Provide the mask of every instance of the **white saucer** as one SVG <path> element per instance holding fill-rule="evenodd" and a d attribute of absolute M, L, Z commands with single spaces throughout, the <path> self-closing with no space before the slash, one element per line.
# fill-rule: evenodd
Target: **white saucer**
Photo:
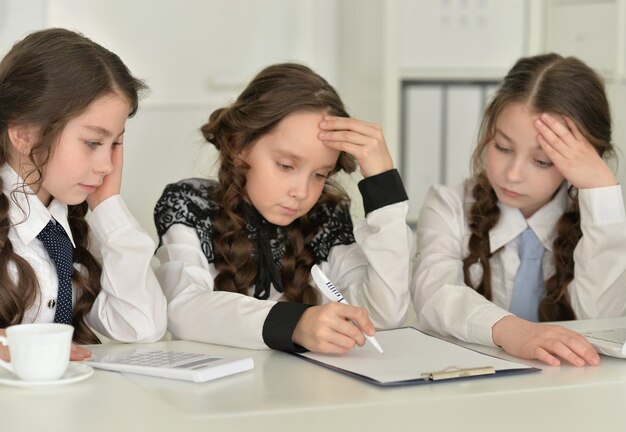
<path fill-rule="evenodd" d="M 58 380 L 42 381 L 25 381 L 20 379 L 15 375 L 9 371 L 3 368 L 0 368 L 0 384 L 25 387 L 32 386 L 64 385 L 81 381 L 91 376 L 94 372 L 93 368 L 81 362 L 70 362 L 66 372 Z"/>

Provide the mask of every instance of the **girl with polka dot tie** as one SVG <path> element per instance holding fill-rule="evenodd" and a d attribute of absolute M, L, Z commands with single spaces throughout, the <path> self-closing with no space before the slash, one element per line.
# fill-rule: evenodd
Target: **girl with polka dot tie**
<path fill-rule="evenodd" d="M 155 244 L 131 215 L 120 195 L 125 123 L 138 109 L 138 94 L 144 87 L 142 82 L 133 77 L 117 55 L 79 34 L 63 29 L 48 29 L 33 33 L 16 43 L 0 63 L 0 235 L 0 331 L 10 325 L 34 322 L 63 322 L 74 326 L 74 340 L 77 344 L 98 343 L 97 333 L 124 342 L 157 341 L 164 334 L 166 326 L 166 302 L 150 264 Z M 88 350 L 74 345 L 71 358 L 77 360 L 90 356 Z M 8 358 L 6 347 L 0 347 L 0 358 Z"/>

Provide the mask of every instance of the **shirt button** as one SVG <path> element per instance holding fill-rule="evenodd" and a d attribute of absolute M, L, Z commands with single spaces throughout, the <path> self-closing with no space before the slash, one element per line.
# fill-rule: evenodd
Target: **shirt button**
<path fill-rule="evenodd" d="M 47 302 L 47 305 L 49 309 L 53 309 L 54 308 L 56 304 L 56 300 L 52 299 Z"/>

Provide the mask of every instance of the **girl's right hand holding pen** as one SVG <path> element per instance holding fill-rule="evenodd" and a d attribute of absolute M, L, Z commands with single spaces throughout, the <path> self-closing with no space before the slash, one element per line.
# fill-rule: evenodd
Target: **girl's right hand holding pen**
<path fill-rule="evenodd" d="M 365 309 L 354 306 L 332 302 L 326 304 L 309 307 L 303 314 L 297 324 L 292 337 L 293 342 L 311 351 L 315 352 L 341 354 L 345 353 L 356 346 L 363 346 L 366 341 L 362 331 L 371 336 L 375 333 L 374 327 Z"/>

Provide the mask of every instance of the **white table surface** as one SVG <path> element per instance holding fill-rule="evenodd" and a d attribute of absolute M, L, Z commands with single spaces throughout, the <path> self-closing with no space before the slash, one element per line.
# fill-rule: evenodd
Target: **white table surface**
<path fill-rule="evenodd" d="M 549 367 L 536 363 L 528 363 L 544 369 L 539 373 L 391 388 L 384 388 L 363 382 L 282 352 L 246 350 L 184 341 L 165 341 L 141 347 L 208 353 L 219 355 L 252 357 L 256 365 L 253 370 L 210 382 L 199 384 L 97 370 L 91 378 L 75 384 L 47 387 L 15 387 L 0 385 L 0 430 L 5 431 L 266 431 L 293 431 L 334 430 L 391 432 L 401 430 L 438 431 L 542 431 L 626 431 L 626 360 L 604 357 L 599 367 Z M 93 351 L 127 349 L 129 344 L 93 346 Z M 486 352 L 502 354 L 499 350 L 482 349 Z"/>

